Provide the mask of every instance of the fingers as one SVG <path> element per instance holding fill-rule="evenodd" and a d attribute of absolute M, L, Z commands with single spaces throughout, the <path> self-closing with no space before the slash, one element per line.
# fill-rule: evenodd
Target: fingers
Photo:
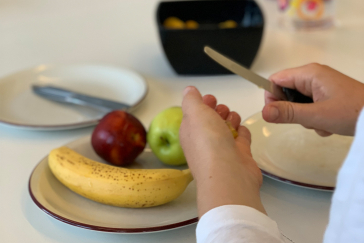
<path fill-rule="evenodd" d="M 311 129 L 315 130 L 315 131 L 319 136 L 323 137 L 327 137 L 333 135 L 333 133 L 325 131 L 325 130 L 314 129 L 314 128 L 306 126 L 302 126 L 305 127 L 307 129 Z"/>
<path fill-rule="evenodd" d="M 216 110 L 216 112 L 220 115 L 222 119 L 226 120 L 230 112 L 229 108 L 225 105 L 221 104 L 217 106 L 215 110 Z"/>
<path fill-rule="evenodd" d="M 238 132 L 238 138 L 243 139 L 248 143 L 246 144 L 250 146 L 251 142 L 251 134 L 249 130 L 244 126 L 239 126 L 237 130 Z"/>
<path fill-rule="evenodd" d="M 217 113 L 221 116 L 221 118 L 227 121 L 230 121 L 231 125 L 233 126 L 235 130 L 237 130 L 240 124 L 241 120 L 241 118 L 239 114 L 235 112 L 230 112 L 230 110 L 226 105 L 220 104 L 215 109 Z"/>
<path fill-rule="evenodd" d="M 235 112 L 230 112 L 229 108 L 225 105 L 221 104 L 217 106 L 217 100 L 215 96 L 211 95 L 206 95 L 202 97 L 200 93 L 196 88 L 192 86 L 187 86 L 189 87 L 186 87 L 183 93 L 184 97 L 183 96 L 182 107 L 183 113 L 186 115 L 194 109 L 197 105 L 204 104 L 215 110 L 221 117 L 221 118 L 225 120 L 230 121 L 231 125 L 237 130 L 239 126 L 241 121 L 241 117 Z"/>
<path fill-rule="evenodd" d="M 217 102 L 216 98 L 212 95 L 206 95 L 204 96 L 203 97 L 203 103 L 209 106 L 210 108 L 215 109 L 215 110 L 221 117 L 223 119 L 231 122 L 231 125 L 237 130 L 239 126 L 241 121 L 241 117 L 235 112 L 230 112 L 230 110 L 226 105 L 222 104 L 219 104 L 217 107 Z"/>
<path fill-rule="evenodd" d="M 203 103 L 207 105 L 216 111 L 221 117 L 223 119 L 230 122 L 236 131 L 237 130 L 240 124 L 241 120 L 241 118 L 239 114 L 235 112 L 230 112 L 230 110 L 227 106 L 223 104 L 218 104 L 220 105 L 216 106 L 217 102 L 216 98 L 212 95 L 206 95 L 204 96 L 203 97 Z"/>
<path fill-rule="evenodd" d="M 215 96 L 211 95 L 204 95 L 203 98 L 203 103 L 207 105 L 213 109 L 215 109 L 215 108 L 217 104 L 217 98 L 216 100 Z"/>
<path fill-rule="evenodd" d="M 333 133 L 328 132 L 323 130 L 319 130 L 315 129 L 315 132 L 319 135 L 323 137 L 327 137 L 332 135 Z"/>
<path fill-rule="evenodd" d="M 247 153 L 251 155 L 251 151 L 250 147 L 251 143 L 251 134 L 249 130 L 244 126 L 239 126 L 237 132 L 238 130 L 238 136 L 235 140 L 238 147 L 240 151 Z"/>
<path fill-rule="evenodd" d="M 183 92 L 182 110 L 185 115 L 193 111 L 194 108 L 203 103 L 203 99 L 199 91 L 193 86 L 187 86 Z"/>
<path fill-rule="evenodd" d="M 321 114 L 324 112 L 324 108 L 325 104 L 319 103 L 311 104 L 307 104 L 295 103 L 283 101 L 277 101 L 268 104 L 264 107 L 262 112 L 264 120 L 268 122 L 275 123 L 291 123 L 300 124 L 305 127 L 310 127 L 319 129 L 324 130 L 322 122 Z"/>
<path fill-rule="evenodd" d="M 235 112 L 230 112 L 227 118 L 226 117 L 226 121 L 229 121 L 236 131 L 237 130 L 238 130 L 241 120 L 241 118 L 239 114 Z"/>
<path fill-rule="evenodd" d="M 322 65 L 315 63 L 310 64 L 295 68 L 287 69 L 274 74 L 268 79 L 280 86 L 298 90 L 301 94 L 312 97 L 312 82 L 326 67 Z"/>
<path fill-rule="evenodd" d="M 302 122 L 305 120 L 310 117 L 307 117 L 310 109 L 311 108 L 305 109 L 306 104 L 301 104 L 283 101 L 276 101 L 278 102 L 273 102 L 269 104 L 264 107 L 262 112 L 263 114 L 263 119 L 268 122 L 275 123 L 298 123 L 303 125 L 304 126 L 311 126 L 306 123 L 308 122 Z"/>
<path fill-rule="evenodd" d="M 325 113 L 325 109 L 321 107 L 326 105 L 320 102 L 313 105 L 311 104 L 303 104 L 281 101 L 273 102 L 266 105 L 263 109 L 263 119 L 268 122 L 275 123 L 291 123 L 300 124 L 308 129 L 314 129 L 317 134 L 323 137 L 331 136 L 333 133 L 325 131 L 330 127 L 328 123 L 324 121 L 321 115 Z"/>
<path fill-rule="evenodd" d="M 275 101 L 276 101 L 280 100 L 271 93 L 267 91 L 266 90 L 264 94 L 265 104 L 268 104 Z"/>

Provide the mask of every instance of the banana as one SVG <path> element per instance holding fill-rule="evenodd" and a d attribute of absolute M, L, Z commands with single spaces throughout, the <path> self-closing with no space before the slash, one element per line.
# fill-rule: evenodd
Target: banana
<path fill-rule="evenodd" d="M 48 157 L 48 163 L 52 172 L 60 182 L 73 191 L 87 198 L 101 203 L 120 207 L 139 208 L 151 207 L 161 205 L 169 202 L 175 199 L 182 194 L 193 178 L 189 169 L 184 170 L 168 169 L 130 169 L 112 166 L 94 161 L 79 154 L 67 147 L 61 147 L 51 151 Z"/>

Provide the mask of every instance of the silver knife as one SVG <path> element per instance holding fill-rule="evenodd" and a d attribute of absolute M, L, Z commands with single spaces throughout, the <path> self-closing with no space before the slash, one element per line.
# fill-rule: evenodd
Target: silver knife
<path fill-rule="evenodd" d="M 240 76 L 273 94 L 278 98 L 282 100 L 287 100 L 292 102 L 303 103 L 313 103 L 312 97 L 308 97 L 300 93 L 296 90 L 281 87 L 276 85 L 272 82 L 247 69 L 241 65 L 219 53 L 211 48 L 205 45 L 204 49 L 205 53 L 211 58 L 218 63 L 232 72 Z"/>
<path fill-rule="evenodd" d="M 45 86 L 36 85 L 32 85 L 32 90 L 38 95 L 47 99 L 59 102 L 65 103 L 69 103 L 78 105 L 91 107 L 105 112 L 109 112 L 113 110 L 126 110 L 131 107 L 126 104 L 110 100 L 94 97 L 69 90 L 49 85 Z"/>

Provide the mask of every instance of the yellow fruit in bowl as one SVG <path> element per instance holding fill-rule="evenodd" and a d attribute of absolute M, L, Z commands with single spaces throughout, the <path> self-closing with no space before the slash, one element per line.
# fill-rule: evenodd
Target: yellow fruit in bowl
<path fill-rule="evenodd" d="M 226 20 L 226 21 L 219 23 L 218 26 L 220 28 L 236 28 L 238 25 L 236 21 L 232 20 Z"/>
<path fill-rule="evenodd" d="M 196 21 L 192 20 L 187 20 L 185 23 L 186 30 L 187 29 L 196 29 L 200 26 L 199 25 Z"/>
<path fill-rule="evenodd" d="M 183 21 L 176 17 L 169 17 L 163 22 L 163 26 L 166 28 L 171 29 L 184 29 L 185 27 L 185 23 Z"/>

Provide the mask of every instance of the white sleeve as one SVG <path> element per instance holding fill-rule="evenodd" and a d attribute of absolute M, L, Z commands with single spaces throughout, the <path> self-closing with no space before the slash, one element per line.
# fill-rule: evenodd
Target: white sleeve
<path fill-rule="evenodd" d="M 225 205 L 213 209 L 204 214 L 199 221 L 196 230 L 197 243 L 251 243 L 260 243 L 264 242 L 275 243 L 282 243 L 287 242 L 279 230 L 276 222 L 257 210 L 250 207 L 239 205 Z"/>
<path fill-rule="evenodd" d="M 338 174 L 336 189 L 333 195 L 330 213 L 329 223 L 324 236 L 324 243 L 339 243 L 360 242 L 364 242 L 364 110 L 363 110 L 358 120 L 356 130 L 355 138 L 348 155 L 343 165 Z"/>

